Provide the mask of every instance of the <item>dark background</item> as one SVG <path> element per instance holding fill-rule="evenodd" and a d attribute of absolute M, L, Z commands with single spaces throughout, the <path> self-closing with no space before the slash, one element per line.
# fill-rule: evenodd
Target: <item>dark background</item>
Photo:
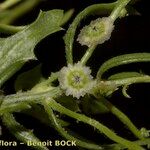
<path fill-rule="evenodd" d="M 98 47 L 89 61 L 88 64 L 93 70 L 93 75 L 95 75 L 100 65 L 105 61 L 115 56 L 128 53 L 141 52 L 150 52 L 150 15 L 148 5 L 148 0 L 142 0 L 133 6 L 141 13 L 141 16 L 132 16 L 126 17 L 122 19 L 117 20 L 115 24 L 115 30 L 113 31 L 111 39 Z M 150 129 L 150 93 L 149 95 L 150 88 L 150 84 L 138 84 L 130 87 L 128 91 L 129 95 L 133 98 L 130 99 L 124 98 L 121 93 L 121 91 L 116 92 L 109 100 L 118 107 L 124 112 L 128 115 L 138 128 L 145 127 Z M 39 61 L 38 63 L 42 63 L 42 71 L 45 77 L 49 76 L 50 72 L 54 72 L 59 70 L 62 66 L 66 65 L 64 51 L 65 51 L 63 39 L 62 38 L 66 31 L 63 31 L 50 36 L 39 43 L 35 50 L 35 53 Z M 75 9 L 74 15 L 70 21 L 63 28 L 67 30 L 68 26 L 71 22 L 74 16 L 79 12 L 89 5 L 94 4 L 101 2 L 111 2 L 113 1 L 97 0 L 53 0 L 43 0 L 43 2 L 36 8 L 21 19 L 14 23 L 18 25 L 31 23 L 37 16 L 40 10 L 60 9 L 67 10 L 73 8 Z M 34 131 L 43 141 L 48 139 L 52 140 L 61 139 L 57 132 L 54 131 L 54 129 L 47 127 L 36 120 L 30 117 L 25 116 L 16 114 L 18 120 L 28 128 L 30 129 L 34 129 Z M 120 135 L 132 140 L 134 137 L 128 131 L 115 117 L 110 114 L 103 115 L 97 115 L 93 117 L 99 120 L 106 125 L 116 131 Z M 88 126 L 81 124 L 75 124 L 69 127 L 87 138 L 97 142 L 97 143 L 110 142 L 110 141 L 104 138 L 96 132 L 92 132 L 95 130 Z M 114 73 L 120 71 L 128 71 L 126 70 L 138 71 L 142 70 L 142 72 L 146 74 L 150 74 L 150 70 L 149 69 L 150 63 L 140 63 L 129 65 L 115 68 L 108 73 Z M 22 68 L 20 72 L 13 76 L 5 85 L 5 92 L 9 94 L 14 92 L 13 83 L 18 74 L 32 67 L 37 64 L 37 63 L 33 62 L 29 62 Z M 74 45 L 75 62 L 80 59 L 87 47 L 81 47 L 77 42 Z M 2 126 L 3 135 L 1 139 L 9 141 L 16 140 L 9 132 L 6 128 Z M 23 149 L 27 150 L 30 148 L 21 146 L 17 148 L 7 148 L 1 147 L 0 149 L 5 149 L 9 150 L 18 149 L 18 150 Z M 80 28 L 86 23 L 90 21 L 92 17 L 82 21 Z M 63 149 L 62 147 L 56 148 L 50 148 L 53 149 Z M 69 150 L 74 148 L 64 148 Z"/>

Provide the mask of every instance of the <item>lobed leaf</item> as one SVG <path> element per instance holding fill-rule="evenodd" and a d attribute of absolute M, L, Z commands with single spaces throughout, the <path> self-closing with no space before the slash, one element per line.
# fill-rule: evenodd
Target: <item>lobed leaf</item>
<path fill-rule="evenodd" d="M 44 38 L 49 35 L 53 33 L 61 30 L 60 26 L 62 21 L 63 15 L 63 10 L 59 10 L 55 9 L 57 10 L 53 10 L 46 12 L 41 12 L 37 20 L 33 23 L 23 30 L 14 35 L 7 38 L 1 38 L 0 41 L 0 86 L 2 86 L 4 82 L 23 66 L 23 64 L 29 60 L 33 59 L 37 59 L 36 58 L 34 54 L 34 47 Z"/>

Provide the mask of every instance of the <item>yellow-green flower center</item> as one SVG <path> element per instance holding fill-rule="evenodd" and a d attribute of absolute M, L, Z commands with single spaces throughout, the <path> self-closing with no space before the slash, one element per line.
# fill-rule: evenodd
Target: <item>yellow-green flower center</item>
<path fill-rule="evenodd" d="M 69 85 L 76 89 L 80 89 L 85 87 L 84 86 L 88 83 L 88 79 L 84 73 L 82 71 L 78 70 L 73 70 L 75 71 L 71 71 L 68 75 L 68 81 Z"/>
<path fill-rule="evenodd" d="M 91 89 L 93 88 L 95 81 L 93 81 L 91 74 L 90 76 L 91 70 L 90 71 L 89 67 L 83 66 L 79 63 L 72 65 L 69 64 L 67 67 L 63 67 L 60 71 L 58 81 L 59 79 L 60 86 L 65 92 L 66 95 L 72 95 L 74 97 L 79 98 L 90 92 Z"/>

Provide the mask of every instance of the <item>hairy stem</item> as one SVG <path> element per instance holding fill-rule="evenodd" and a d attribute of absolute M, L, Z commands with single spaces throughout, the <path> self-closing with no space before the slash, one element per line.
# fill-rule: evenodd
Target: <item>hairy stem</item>
<path fill-rule="evenodd" d="M 82 58 L 80 62 L 81 62 L 81 64 L 85 65 L 90 57 L 91 57 L 96 47 L 96 45 L 93 46 L 88 48 L 86 52 Z"/>
<path fill-rule="evenodd" d="M 122 145 L 123 145 L 132 150 L 145 150 L 142 147 L 134 143 L 119 136 L 112 131 L 108 128 L 102 124 L 97 121 L 86 116 L 81 114 L 76 113 L 62 106 L 55 101 L 53 100 L 49 100 L 49 102 L 48 102 L 52 109 L 56 110 L 57 111 L 73 118 L 83 122 L 92 126 L 99 130 L 100 132 L 104 134 L 110 139 Z"/>
<path fill-rule="evenodd" d="M 106 81 L 107 82 L 112 82 L 112 84 L 115 84 L 117 86 L 128 85 L 136 83 L 150 83 L 150 76 L 146 75 L 142 75 L 144 76 L 139 77 L 141 76 L 137 77 L 135 77 L 120 79 L 116 80 Z"/>
<path fill-rule="evenodd" d="M 75 141 L 77 145 L 84 148 L 89 149 L 96 150 L 94 149 L 99 150 L 103 148 L 99 146 L 98 145 L 85 142 L 78 139 L 74 137 L 67 133 L 68 132 L 64 130 L 66 129 L 63 129 L 57 120 L 57 119 L 54 114 L 51 108 L 51 105 L 49 105 L 49 102 L 45 100 L 44 102 L 43 100 L 44 107 L 48 115 L 50 120 L 51 120 L 52 123 L 54 128 L 64 137 L 69 140 Z"/>
<path fill-rule="evenodd" d="M 10 96 L 4 96 L 6 97 L 2 98 L 2 103 L 0 109 L 0 115 L 2 115 L 6 112 L 10 111 L 10 113 L 13 109 L 13 111 L 17 111 L 19 106 L 18 105 L 22 106 L 24 110 L 27 106 L 22 105 L 25 103 L 31 104 L 40 103 L 41 101 L 42 100 L 46 98 L 50 98 L 48 97 L 54 98 L 58 97 L 62 94 L 62 90 L 61 92 L 60 88 L 52 88 L 54 89 L 49 89 L 49 90 L 37 93 L 36 91 L 36 93 L 28 92 L 21 93 L 9 95 Z M 11 109 L 8 108 L 10 107 Z"/>
<path fill-rule="evenodd" d="M 103 63 L 99 69 L 98 74 L 97 72 L 97 77 L 100 81 L 104 73 L 108 71 L 108 70 L 118 66 L 129 64 L 133 63 L 142 62 L 150 62 L 150 53 L 133 53 L 131 54 L 126 54 L 114 57 L 110 59 Z"/>
<path fill-rule="evenodd" d="M 105 99 L 101 99 L 100 101 L 109 109 L 111 113 L 115 115 L 119 120 L 120 118 L 120 121 L 124 123 L 128 128 L 137 138 L 142 139 L 143 139 L 143 135 L 142 137 L 141 133 L 137 128 L 127 116 L 116 107 L 111 103 Z"/>
<path fill-rule="evenodd" d="M 28 143 L 28 141 L 36 143 L 40 142 L 40 141 L 33 133 L 33 132 L 27 129 L 23 126 L 21 125 L 17 122 L 16 121 L 12 114 L 6 113 L 3 116 L 3 121 L 6 126 L 15 137 L 24 143 Z M 47 148 L 43 146 L 40 146 L 36 145 L 38 146 L 34 146 L 32 147 L 38 150 L 48 150 Z"/>

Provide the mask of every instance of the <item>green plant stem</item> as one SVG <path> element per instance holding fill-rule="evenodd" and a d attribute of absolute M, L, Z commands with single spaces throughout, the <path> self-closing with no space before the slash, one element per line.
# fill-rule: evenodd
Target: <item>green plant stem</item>
<path fill-rule="evenodd" d="M 25 1 L 11 10 L 9 11 L 9 15 L 0 21 L 1 24 L 10 24 L 12 23 L 17 19 L 26 13 L 27 13 L 31 10 L 34 8 L 32 7 L 34 7 L 38 4 L 40 4 L 38 3 L 42 0 L 25 0 Z"/>
<path fill-rule="evenodd" d="M 89 149 L 96 150 L 94 149 L 99 150 L 103 148 L 99 146 L 98 145 L 85 142 L 78 139 L 68 134 L 67 131 L 64 130 L 59 123 L 56 118 L 52 110 L 50 104 L 49 106 L 49 102 L 45 100 L 44 102 L 43 100 L 43 104 L 46 111 L 48 115 L 50 120 L 51 120 L 52 123 L 54 128 L 64 137 L 69 140 L 74 141 L 75 141 L 77 145 L 84 148 Z"/>
<path fill-rule="evenodd" d="M 110 69 L 113 69 L 111 68 L 115 67 L 128 64 L 140 62 L 150 62 L 150 53 L 133 53 L 131 54 L 126 54 L 114 57 L 108 60 L 102 64 L 98 71 L 97 75 L 97 79 L 101 80 L 102 77 L 104 73 Z"/>
<path fill-rule="evenodd" d="M 7 9 L 10 7 L 11 7 L 21 1 L 23 0 L 5 0 L 4 2 L 0 4 L 0 11 Z"/>
<path fill-rule="evenodd" d="M 63 17 L 61 25 L 63 25 L 67 23 L 68 21 L 72 16 L 74 12 L 74 9 L 70 9 L 64 13 L 64 17 Z"/>
<path fill-rule="evenodd" d="M 121 79 L 133 77 L 137 77 L 145 75 L 144 74 L 137 72 L 121 72 L 114 74 L 110 76 L 109 76 L 108 80 L 112 80 Z"/>
<path fill-rule="evenodd" d="M 139 77 L 141 76 L 137 77 L 135 77 L 120 79 L 116 80 L 106 81 L 107 82 L 113 82 L 111 83 L 117 86 L 128 85 L 136 83 L 150 83 L 150 76 L 146 75 L 142 75 L 144 76 Z"/>
<path fill-rule="evenodd" d="M 140 146 L 139 146 L 136 144 L 117 135 L 115 133 L 105 126 L 97 121 L 86 116 L 81 114 L 76 113 L 62 106 L 55 101 L 53 100 L 49 100 L 49 102 L 48 102 L 52 109 L 54 109 L 54 110 L 64 114 L 78 120 L 79 121 L 81 121 L 94 127 L 100 131 L 100 132 L 104 134 L 110 139 L 122 145 L 123 145 L 132 150 L 145 150 Z"/>
<path fill-rule="evenodd" d="M 117 4 L 113 10 L 110 15 L 111 19 L 114 21 L 119 17 L 120 13 L 126 6 L 131 0 L 118 0 L 117 3 Z"/>
<path fill-rule="evenodd" d="M 127 116 L 116 107 L 111 103 L 105 99 L 100 99 L 101 102 L 108 108 L 111 113 L 115 115 L 119 120 L 120 118 L 120 121 L 124 123 L 128 128 L 137 138 L 142 139 L 143 139 L 143 137 L 140 131 L 140 130 L 137 129 L 137 128 Z"/>
<path fill-rule="evenodd" d="M 8 112 L 10 113 L 15 112 L 19 112 L 23 110 L 30 109 L 31 109 L 31 107 L 28 103 L 22 102 L 21 103 L 17 104 L 19 103 L 16 103 L 9 105 L 6 107 L 1 107 L 0 110 L 0 115 L 4 114 Z"/>
<path fill-rule="evenodd" d="M 3 24 L 0 24 L 0 33 L 14 34 L 26 28 L 28 26 L 15 26 Z"/>
<path fill-rule="evenodd" d="M 31 103 L 40 103 L 41 99 L 49 98 L 54 96 L 55 98 L 60 96 L 62 93 L 62 91 L 57 86 L 56 88 L 52 87 L 51 86 L 50 84 L 58 78 L 58 72 L 54 73 L 52 73 L 50 77 L 45 81 L 39 83 L 34 86 L 31 90 L 31 91 L 20 93 L 14 94 L 7 96 L 3 97 L 5 96 L 0 97 L 1 98 L 0 101 L 1 106 L 0 109 L 0 115 L 4 114 L 6 112 L 14 112 L 24 110 L 29 108 Z"/>
<path fill-rule="evenodd" d="M 13 108 L 13 111 L 18 111 L 18 107 L 20 107 L 17 105 L 22 105 L 20 104 L 24 102 L 30 104 L 40 103 L 43 99 L 48 98 L 54 98 L 59 97 L 62 93 L 62 91 L 57 87 L 58 88 L 53 88 L 46 91 L 37 93 L 29 92 L 14 94 L 7 96 L 6 96 L 1 100 L 3 101 L 0 108 L 0 115 L 2 115 L 7 112 L 12 111 Z M 10 107 L 12 109 L 7 109 Z M 22 108 L 24 109 L 27 107 L 23 108 L 25 107 Z"/>
<path fill-rule="evenodd" d="M 41 142 L 33 133 L 33 132 L 25 128 L 17 122 L 16 121 L 12 114 L 6 113 L 5 113 L 2 118 L 3 120 L 3 122 L 10 131 L 16 138 L 25 143 L 27 143 L 29 141 L 34 142 L 36 143 Z M 48 148 L 41 146 L 31 146 L 34 148 L 38 150 L 48 150 Z"/>
<path fill-rule="evenodd" d="M 97 45 L 95 45 L 93 46 L 88 48 L 86 52 L 82 58 L 80 62 L 81 62 L 81 64 L 85 65 L 90 57 L 91 57 Z"/>

